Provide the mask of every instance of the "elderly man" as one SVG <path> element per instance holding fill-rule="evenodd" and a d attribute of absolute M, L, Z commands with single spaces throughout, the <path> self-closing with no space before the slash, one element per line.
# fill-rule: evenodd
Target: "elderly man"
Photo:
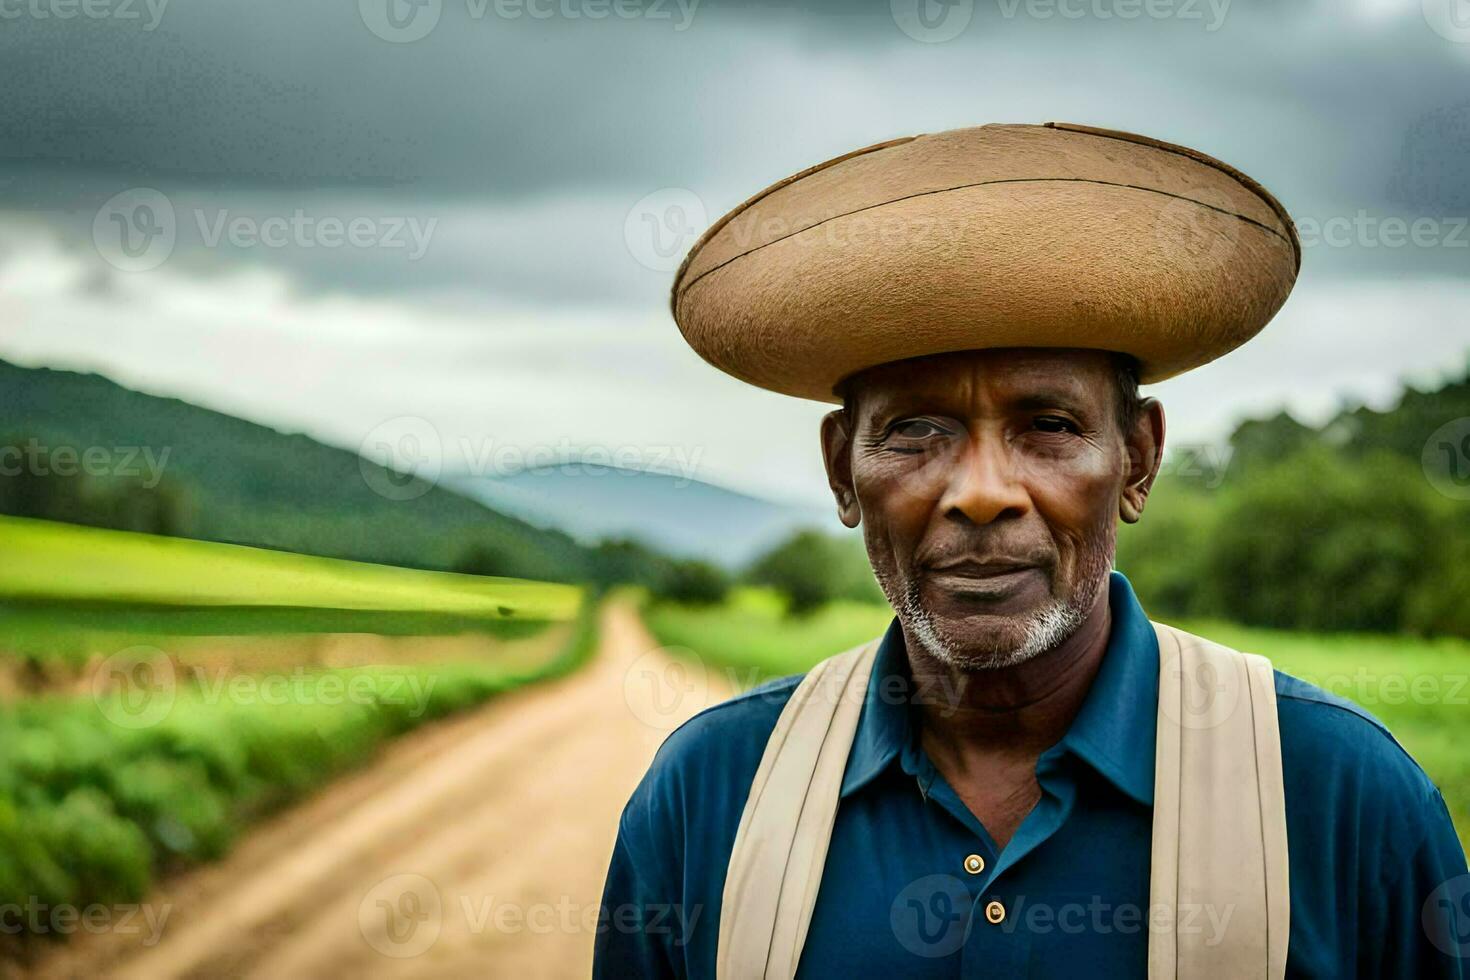
<path fill-rule="evenodd" d="M 1357 707 L 1237 652 L 1148 620 L 1124 577 L 1111 571 L 1117 521 L 1139 521 L 1162 458 L 1164 411 L 1137 388 L 1224 355 L 1263 328 L 1287 297 L 1299 266 L 1299 245 L 1286 211 L 1256 182 L 1203 154 L 1129 134 L 1055 124 L 981 127 L 877 145 L 805 171 L 757 195 L 711 229 L 687 258 L 674 287 L 674 315 L 690 344 L 716 366 L 758 386 L 842 404 L 822 421 L 822 448 L 840 519 L 863 530 L 872 567 L 897 616 L 882 638 L 703 712 L 669 737 L 622 815 L 596 942 L 596 974 L 605 977 L 1283 977 L 1461 977 L 1470 959 L 1470 875 L 1440 793 L 1379 722 Z"/>

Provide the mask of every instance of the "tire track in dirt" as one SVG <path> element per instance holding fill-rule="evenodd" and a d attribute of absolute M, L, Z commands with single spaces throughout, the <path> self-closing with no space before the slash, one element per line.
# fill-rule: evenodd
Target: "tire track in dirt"
<path fill-rule="evenodd" d="M 321 794 L 252 831 L 225 860 L 165 883 L 147 902 L 169 913 L 160 942 L 145 947 L 138 936 L 81 936 L 38 969 L 41 976 L 192 977 L 341 977 L 576 976 L 588 973 L 598 901 L 621 807 L 669 729 L 698 710 L 733 693 L 726 681 L 659 651 L 628 601 L 613 600 L 603 608 L 597 654 L 571 676 L 506 694 L 485 707 L 399 738 L 372 767 L 327 786 Z"/>

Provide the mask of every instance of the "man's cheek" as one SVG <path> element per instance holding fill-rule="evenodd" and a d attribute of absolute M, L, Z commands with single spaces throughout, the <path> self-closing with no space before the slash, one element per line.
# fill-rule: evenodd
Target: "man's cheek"
<path fill-rule="evenodd" d="M 871 500 L 885 511 L 903 515 L 925 515 L 935 507 L 945 492 L 951 473 L 951 466 L 946 460 L 936 455 L 920 457 L 899 457 L 874 466 L 869 470 L 867 483 Z"/>

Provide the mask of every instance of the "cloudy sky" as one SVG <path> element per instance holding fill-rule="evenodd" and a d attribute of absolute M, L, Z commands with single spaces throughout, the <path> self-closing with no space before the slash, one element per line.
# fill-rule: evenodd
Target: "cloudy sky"
<path fill-rule="evenodd" d="M 986 122 L 1063 120 L 1135 131 L 1197 147 L 1241 168 L 1270 187 L 1296 217 L 1307 244 L 1297 293 L 1258 341 L 1213 365 L 1160 386 L 1176 443 L 1217 439 L 1237 417 L 1284 407 L 1315 419 L 1345 400 L 1382 401 L 1401 379 L 1431 380 L 1465 362 L 1470 332 L 1470 0 L 823 0 L 794 4 L 690 0 L 215 0 L 0 0 L 0 55 L 8 88 L 0 106 L 0 358 L 101 371 L 118 380 L 354 448 L 424 419 L 445 447 L 445 467 L 503 465 L 522 453 L 593 448 L 779 499 L 817 501 L 825 494 L 815 433 L 822 407 L 748 389 L 710 369 L 684 347 L 666 309 L 673 266 L 705 225 L 768 183 L 822 159 L 890 137 Z"/>

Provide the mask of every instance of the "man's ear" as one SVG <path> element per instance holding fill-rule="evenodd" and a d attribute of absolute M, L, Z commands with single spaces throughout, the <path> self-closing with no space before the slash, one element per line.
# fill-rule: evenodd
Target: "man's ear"
<path fill-rule="evenodd" d="M 838 516 L 845 526 L 853 529 L 859 525 L 861 517 L 852 477 L 851 458 L 851 419 L 845 409 L 839 409 L 824 415 L 821 425 L 821 438 L 824 460 L 830 487 L 837 505 Z"/>
<path fill-rule="evenodd" d="M 1132 432 L 1125 434 L 1127 470 L 1119 504 L 1120 518 L 1127 523 L 1135 523 L 1141 518 L 1147 499 L 1160 468 L 1164 443 L 1165 419 L 1162 405 L 1154 398 L 1145 398 L 1140 403 Z"/>

